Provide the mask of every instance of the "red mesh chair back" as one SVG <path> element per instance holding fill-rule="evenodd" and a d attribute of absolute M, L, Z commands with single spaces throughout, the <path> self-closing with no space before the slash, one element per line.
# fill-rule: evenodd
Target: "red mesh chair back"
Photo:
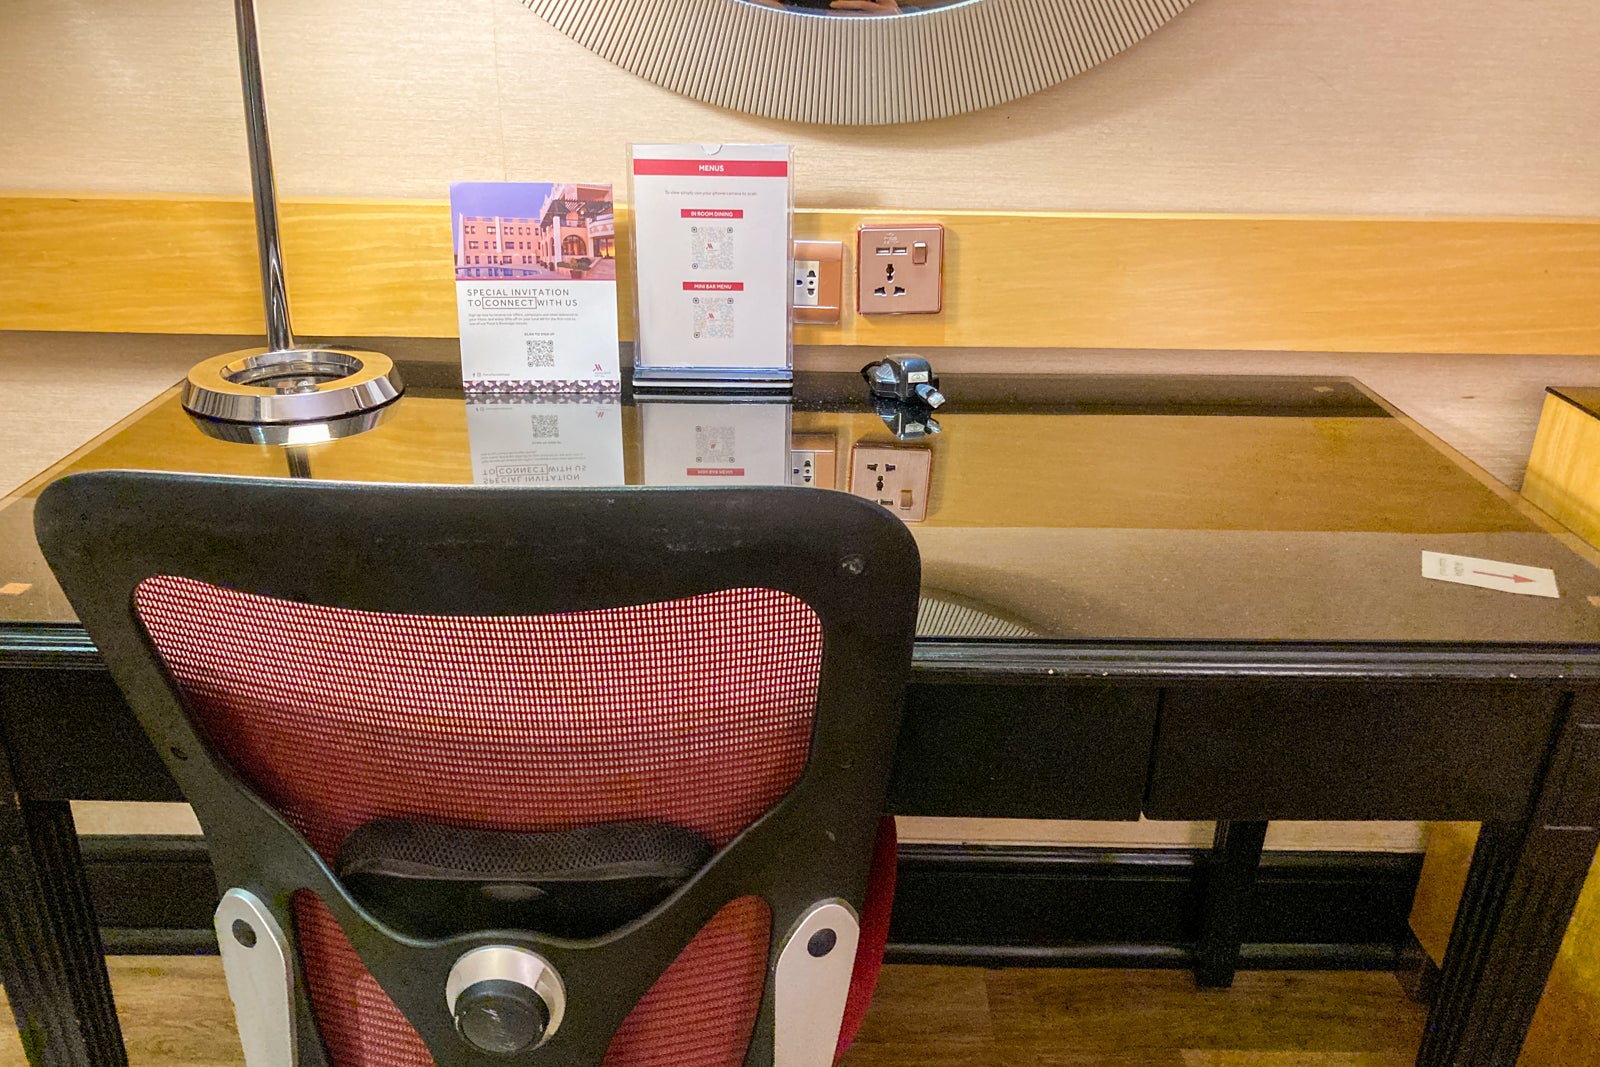
<path fill-rule="evenodd" d="M 737 1067 L 771 1038 L 762 998 L 788 914 L 823 886 L 869 916 L 858 979 L 875 974 L 887 923 L 883 905 L 862 903 L 916 603 L 915 552 L 899 524 L 840 495 L 804 490 L 558 492 L 315 485 L 122 473 L 68 479 L 40 498 L 40 541 L 135 707 L 202 817 L 223 885 L 258 884 L 291 915 L 304 981 L 302 1034 L 315 1034 L 333 1067 L 421 1067 L 461 1056 L 432 1017 L 417 959 L 431 958 L 434 973 L 456 949 L 409 952 L 363 917 L 326 873 L 354 830 L 384 818 L 493 831 L 550 831 L 644 820 L 695 831 L 719 850 L 714 861 L 625 945 L 538 946 L 589 999 L 576 1000 L 559 1062 Z M 273 540 L 322 533 L 324 548 L 271 566 L 253 557 Z M 843 834 L 853 854 L 807 858 L 805 838 Z M 816 750 L 849 751 L 863 770 L 819 772 Z M 858 989 L 840 1047 L 865 1007 Z M 877 801 L 843 819 L 841 799 Z M 136 521 L 160 513 L 167 537 Z M 880 602 L 861 612 L 849 586 Z M 822 503 L 820 522 L 791 521 Z M 311 855 L 326 866 L 318 877 L 304 870 Z M 684 558 L 681 543 L 699 538 L 699 552 Z M 88 597 L 82 572 L 100 572 Z"/>
<path fill-rule="evenodd" d="M 446 618 L 360 612 L 280 601 L 168 575 L 142 581 L 134 594 L 138 616 L 194 715 L 221 756 L 331 864 L 351 831 L 378 818 L 398 818 L 502 830 L 546 830 L 647 819 L 695 830 L 723 846 L 787 792 L 807 762 L 823 636 L 817 615 L 792 595 L 757 589 L 730 590 L 663 604 L 540 617 Z M 762 898 L 746 895 L 720 910 L 630 1015 L 605 1061 L 609 1066 L 741 1064 L 763 988 L 770 917 Z M 310 893 L 295 902 L 303 965 L 325 1042 L 336 1067 L 423 1067 L 431 1062 L 419 1037 L 366 972 L 327 911 Z M 363 1005 L 354 1015 L 331 1010 L 353 988 Z"/>

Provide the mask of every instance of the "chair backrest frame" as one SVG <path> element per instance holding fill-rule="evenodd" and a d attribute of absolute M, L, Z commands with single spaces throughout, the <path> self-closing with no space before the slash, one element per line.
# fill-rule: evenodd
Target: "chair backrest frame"
<path fill-rule="evenodd" d="M 265 902 L 284 931 L 293 931 L 291 896 L 307 888 L 326 904 L 369 971 L 407 1017 L 441 1067 L 504 1067 L 508 1060 L 479 1052 L 457 1036 L 441 992 L 453 962 L 468 950 L 488 943 L 526 947 L 554 962 L 568 986 L 569 1019 L 546 1045 L 516 1057 L 518 1064 L 600 1064 L 612 1036 L 640 996 L 723 904 L 748 892 L 766 898 L 773 914 L 771 960 L 776 960 L 786 934 L 817 901 L 834 897 L 861 911 L 876 824 L 883 806 L 909 666 L 920 579 L 916 546 L 905 526 L 873 503 L 840 493 L 795 487 L 704 489 L 538 489 L 319 482 L 123 471 L 75 474 L 50 485 L 37 501 L 35 524 L 41 548 L 139 720 L 192 805 L 205 831 L 220 888 L 245 887 Z M 794 788 L 671 897 L 635 923 L 599 939 L 575 943 L 523 931 L 479 931 L 429 943 L 406 937 L 366 913 L 303 838 L 217 755 L 198 728 L 137 615 L 133 596 L 142 580 L 164 574 L 285 600 L 375 612 L 456 616 L 543 615 L 663 602 L 729 588 L 762 587 L 792 594 L 817 612 L 824 634 L 810 757 Z M 300 976 L 297 991 L 300 1063 L 322 1067 L 326 1059 Z M 772 1062 L 773 992 L 769 982 L 746 1060 L 751 1067 Z"/>

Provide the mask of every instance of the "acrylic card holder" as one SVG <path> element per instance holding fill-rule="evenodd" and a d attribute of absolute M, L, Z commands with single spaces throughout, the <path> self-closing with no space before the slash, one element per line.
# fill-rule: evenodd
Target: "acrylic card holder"
<path fill-rule="evenodd" d="M 635 386 L 699 388 L 724 384 L 785 389 L 792 380 L 792 201 L 789 145 L 635 144 L 630 151 L 630 202 L 633 215 L 637 336 L 634 375 Z"/>

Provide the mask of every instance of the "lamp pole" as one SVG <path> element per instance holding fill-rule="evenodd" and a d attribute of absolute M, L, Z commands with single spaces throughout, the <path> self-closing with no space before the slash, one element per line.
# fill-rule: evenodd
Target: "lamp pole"
<path fill-rule="evenodd" d="M 236 423 L 256 426 L 322 422 L 328 439 L 359 432 L 377 423 L 369 415 L 400 397 L 405 385 L 392 360 L 380 353 L 342 347 L 298 345 L 291 325 L 280 240 L 278 206 L 269 139 L 254 0 L 234 0 L 238 49 L 248 143 L 267 347 L 228 353 L 205 360 L 191 369 L 181 393 L 183 408 L 209 425 L 212 436 L 233 439 L 216 423 Z"/>
<path fill-rule="evenodd" d="M 279 233 L 278 210 L 262 78 L 255 11 L 253 0 L 235 0 L 238 48 L 248 142 L 257 239 L 266 323 L 267 345 L 273 352 L 293 349 L 295 344 L 287 299 Z"/>

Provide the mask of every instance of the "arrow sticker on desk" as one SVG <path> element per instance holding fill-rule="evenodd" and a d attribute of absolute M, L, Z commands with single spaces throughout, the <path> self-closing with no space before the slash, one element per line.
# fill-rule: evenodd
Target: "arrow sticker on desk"
<path fill-rule="evenodd" d="M 1554 571 L 1547 568 L 1521 565 L 1506 562 L 1427 551 L 1422 551 L 1422 577 L 1500 591 L 1553 598 L 1560 597 Z"/>
<path fill-rule="evenodd" d="M 1532 582 L 1535 579 L 1519 574 L 1511 574 L 1507 575 L 1494 573 L 1480 570 L 1475 570 L 1471 573 L 1505 581 L 1510 581 L 1516 584 Z"/>

